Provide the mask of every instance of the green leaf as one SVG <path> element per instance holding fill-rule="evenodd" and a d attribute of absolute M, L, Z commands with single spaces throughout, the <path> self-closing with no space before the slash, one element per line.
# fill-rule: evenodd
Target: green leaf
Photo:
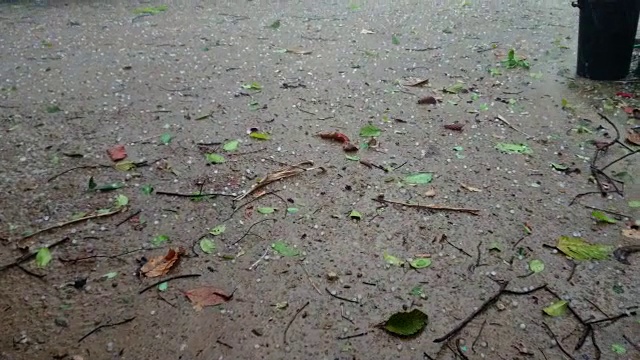
<path fill-rule="evenodd" d="M 416 269 L 420 269 L 428 267 L 431 265 L 432 261 L 430 258 L 419 258 L 413 260 L 409 263 L 412 268 Z"/>
<path fill-rule="evenodd" d="M 56 113 L 61 111 L 61 109 L 56 105 L 51 105 L 46 107 L 46 112 L 51 114 L 52 113 Z"/>
<path fill-rule="evenodd" d="M 541 272 L 543 271 L 545 267 L 544 263 L 540 260 L 536 259 L 529 261 L 529 267 L 532 272 L 537 273 Z"/>
<path fill-rule="evenodd" d="M 493 76 L 498 76 L 502 75 L 502 73 L 499 69 L 495 68 L 490 68 L 489 71 L 490 75 Z"/>
<path fill-rule="evenodd" d="M 360 159 L 360 157 L 358 156 L 345 155 L 345 157 L 347 160 L 354 161 L 359 161 Z"/>
<path fill-rule="evenodd" d="M 124 187 L 124 183 L 118 183 L 120 182 L 116 183 L 111 183 L 97 186 L 92 190 L 99 191 L 110 191 L 119 189 L 123 187 Z"/>
<path fill-rule="evenodd" d="M 36 266 L 42 268 L 46 267 L 52 259 L 52 256 L 49 249 L 47 247 L 43 247 L 38 250 L 38 251 L 36 255 Z"/>
<path fill-rule="evenodd" d="M 385 252 L 384 251 L 383 257 L 386 263 L 387 262 L 389 264 L 399 266 L 403 264 L 405 262 L 398 258 Z"/>
<path fill-rule="evenodd" d="M 260 105 L 258 101 L 253 101 L 248 104 L 250 110 L 252 111 L 256 111 L 260 109 Z"/>
<path fill-rule="evenodd" d="M 617 354 L 624 354 L 626 353 L 626 349 L 624 346 L 620 344 L 614 343 L 611 347 L 612 351 Z"/>
<path fill-rule="evenodd" d="M 222 224 L 212 228 L 209 232 L 209 233 L 215 236 L 217 236 L 223 234 L 226 230 L 226 225 Z"/>
<path fill-rule="evenodd" d="M 112 209 L 106 208 L 108 209 L 99 209 L 95 212 L 99 215 L 106 214 L 112 212 Z"/>
<path fill-rule="evenodd" d="M 224 144 L 223 147 L 224 150 L 229 152 L 237 150 L 239 144 L 239 140 L 233 140 Z"/>
<path fill-rule="evenodd" d="M 453 147 L 453 150 L 456 151 L 463 151 L 464 149 L 464 148 L 460 146 L 457 146 Z"/>
<path fill-rule="evenodd" d="M 292 214 L 298 213 L 299 209 L 294 207 L 290 207 L 288 208 L 287 209 L 287 213 Z"/>
<path fill-rule="evenodd" d="M 415 309 L 410 312 L 399 312 L 394 314 L 385 322 L 384 327 L 385 330 L 393 335 L 406 336 L 412 335 L 417 333 L 424 329 L 428 321 L 428 315 L 417 309 Z"/>
<path fill-rule="evenodd" d="M 299 251 L 297 249 L 289 247 L 288 245 L 281 240 L 279 240 L 274 243 L 271 246 L 276 252 L 285 257 L 291 257 L 299 255 Z"/>
<path fill-rule="evenodd" d="M 400 43 L 400 41 L 398 37 L 394 34 L 393 36 L 392 34 L 392 44 L 395 45 L 399 45 Z"/>
<path fill-rule="evenodd" d="M 171 141 L 172 139 L 172 135 L 168 133 L 165 133 L 160 136 L 160 140 L 164 145 L 168 145 Z"/>
<path fill-rule="evenodd" d="M 414 287 L 410 290 L 409 294 L 415 296 L 421 296 L 424 294 L 422 289 L 419 285 Z"/>
<path fill-rule="evenodd" d="M 118 162 L 114 165 L 115 169 L 119 170 L 120 171 L 128 171 L 135 168 L 136 166 L 134 162 L 129 160 L 124 160 L 119 162 Z"/>
<path fill-rule="evenodd" d="M 242 88 L 249 90 L 262 90 L 263 86 L 259 83 L 254 81 L 254 82 L 247 84 L 242 85 Z"/>
<path fill-rule="evenodd" d="M 494 242 L 491 242 L 488 248 L 489 251 L 495 250 L 500 252 L 503 251 L 503 248 L 501 244 L 496 241 L 492 241 Z"/>
<path fill-rule="evenodd" d="M 462 83 L 457 83 L 448 87 L 443 90 L 445 93 L 456 94 L 457 94 L 464 90 L 464 84 Z"/>
<path fill-rule="evenodd" d="M 355 210 L 352 210 L 349 215 L 350 218 L 352 219 L 361 220 L 362 216 L 361 213 Z"/>
<path fill-rule="evenodd" d="M 607 259 L 613 250 L 613 247 L 608 245 L 592 244 L 589 243 L 580 238 L 577 238 L 565 236 L 561 236 L 558 240 L 556 247 L 566 255 L 576 260 L 602 260 Z"/>
<path fill-rule="evenodd" d="M 151 241 L 151 243 L 155 246 L 159 246 L 168 241 L 169 239 L 170 238 L 166 235 L 157 235 L 159 236 L 155 236 Z"/>
<path fill-rule="evenodd" d="M 615 284 L 612 288 L 612 289 L 616 294 L 620 294 L 624 293 L 624 288 L 619 284 Z"/>
<path fill-rule="evenodd" d="M 617 220 L 613 219 L 608 216 L 603 212 L 594 210 L 591 214 L 592 217 L 598 221 L 596 222 L 613 224 L 617 223 Z"/>
<path fill-rule="evenodd" d="M 157 285 L 158 290 L 162 292 L 167 291 L 168 287 L 168 281 L 167 283 L 166 281 L 161 283 Z"/>
<path fill-rule="evenodd" d="M 628 206 L 631 208 L 636 208 L 640 207 L 640 200 L 633 200 L 628 202 Z"/>
<path fill-rule="evenodd" d="M 362 137 L 377 137 L 381 135 L 381 130 L 377 127 L 371 124 L 368 124 L 361 128 L 360 131 L 359 135 Z"/>
<path fill-rule="evenodd" d="M 519 144 L 501 143 L 497 143 L 495 147 L 498 150 L 505 153 L 513 154 L 517 153 L 524 154 L 531 154 L 533 153 L 531 149 L 525 144 Z"/>
<path fill-rule="evenodd" d="M 281 25 L 281 21 L 280 20 L 276 20 L 271 24 L 269 26 L 270 28 L 276 30 L 274 29 L 278 29 Z"/>
<path fill-rule="evenodd" d="M 133 13 L 139 15 L 144 14 L 155 15 L 162 12 L 166 11 L 169 7 L 166 5 L 161 5 L 157 6 L 153 6 L 137 8 L 133 10 Z"/>
<path fill-rule="evenodd" d="M 154 188 L 150 185 L 143 185 L 141 188 L 142 193 L 146 195 L 150 195 L 152 192 L 153 194 Z"/>
<path fill-rule="evenodd" d="M 111 279 L 115 278 L 118 274 L 118 272 L 110 272 L 104 275 L 102 276 L 107 279 Z"/>
<path fill-rule="evenodd" d="M 91 191 L 96 189 L 97 185 L 94 180 L 93 176 L 91 176 L 88 183 L 88 189 Z"/>
<path fill-rule="evenodd" d="M 78 212 L 73 214 L 72 213 L 71 220 L 76 220 L 85 217 L 87 214 L 87 212 Z"/>
<path fill-rule="evenodd" d="M 222 155 L 211 153 L 207 153 L 209 154 L 205 154 L 206 160 L 211 163 L 214 164 L 220 164 L 225 162 L 226 161 L 224 157 Z"/>
<path fill-rule="evenodd" d="M 429 173 L 415 173 L 417 174 L 412 174 L 405 177 L 404 180 L 407 184 L 417 185 L 422 184 L 427 184 L 431 182 L 433 178 L 433 174 Z"/>
<path fill-rule="evenodd" d="M 120 194 L 118 194 L 115 201 L 116 207 L 123 207 L 127 205 L 128 205 L 129 201 L 128 197 L 124 195 Z"/>
<path fill-rule="evenodd" d="M 269 207 L 259 207 L 258 209 L 257 207 L 257 212 L 261 213 L 262 214 L 271 214 L 275 212 L 276 210 L 275 208 Z"/>
<path fill-rule="evenodd" d="M 548 315 L 553 317 L 557 317 L 563 315 L 566 311 L 568 308 L 568 302 L 564 300 L 560 300 L 553 303 L 553 304 L 549 306 L 544 308 L 543 311 Z"/>
<path fill-rule="evenodd" d="M 211 239 L 207 238 L 204 238 L 200 240 L 199 244 L 202 251 L 207 254 L 211 254 L 216 249 L 216 245 L 215 244 Z"/>
<path fill-rule="evenodd" d="M 484 103 L 482 103 L 479 107 L 480 110 L 483 111 L 488 111 L 489 109 L 489 108 L 488 104 Z"/>
<path fill-rule="evenodd" d="M 560 171 L 564 171 L 568 170 L 569 167 L 565 165 L 556 163 L 551 163 L 551 167 L 555 170 Z"/>
<path fill-rule="evenodd" d="M 257 131 L 253 132 L 252 132 L 248 135 L 252 138 L 260 140 L 268 140 L 271 138 L 270 135 L 264 132 L 260 132 Z"/>

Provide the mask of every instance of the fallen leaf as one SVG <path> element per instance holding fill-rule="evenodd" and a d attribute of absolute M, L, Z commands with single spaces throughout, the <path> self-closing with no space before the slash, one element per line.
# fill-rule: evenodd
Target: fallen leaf
<path fill-rule="evenodd" d="M 49 249 L 46 247 L 41 247 L 36 254 L 36 257 L 35 262 L 37 267 L 42 268 L 46 267 L 50 262 L 52 260 L 52 256 Z"/>
<path fill-rule="evenodd" d="M 456 83 L 456 84 L 450 86 L 442 90 L 446 93 L 455 94 L 461 93 L 459 92 L 464 92 L 465 88 L 464 89 L 464 84 L 460 83 Z"/>
<path fill-rule="evenodd" d="M 289 49 L 285 49 L 287 53 L 291 53 L 299 55 L 307 55 L 312 54 L 312 51 L 310 50 L 306 50 L 299 48 L 293 48 Z"/>
<path fill-rule="evenodd" d="M 432 261 L 430 258 L 419 258 L 413 260 L 409 262 L 410 266 L 415 269 L 420 269 L 428 267 L 431 265 Z"/>
<path fill-rule="evenodd" d="M 294 214 L 298 212 L 299 210 L 299 209 L 294 207 L 290 207 L 288 208 L 287 209 L 287 213 L 290 214 Z"/>
<path fill-rule="evenodd" d="M 478 188 L 466 185 L 467 184 L 461 183 L 460 185 L 462 188 L 471 192 L 482 192 L 482 190 Z"/>
<path fill-rule="evenodd" d="M 151 185 L 144 185 L 140 187 L 142 188 L 141 189 L 142 193 L 146 195 L 151 195 L 149 194 L 153 193 L 154 189 Z"/>
<path fill-rule="evenodd" d="M 455 131 L 462 131 L 464 126 L 464 124 L 459 123 L 455 123 L 453 124 L 445 124 L 444 127 L 445 129 Z"/>
<path fill-rule="evenodd" d="M 278 29 L 281 25 L 281 21 L 280 20 L 276 20 L 268 26 L 271 27 L 269 28 L 276 30 L 274 29 Z"/>
<path fill-rule="evenodd" d="M 434 188 L 432 187 L 425 192 L 425 196 L 430 197 L 434 197 L 436 196 L 436 192 Z"/>
<path fill-rule="evenodd" d="M 299 255 L 299 251 L 297 249 L 289 247 L 288 245 L 281 240 L 277 241 L 271 245 L 272 249 L 277 252 L 281 255 L 285 257 L 291 257 Z"/>
<path fill-rule="evenodd" d="M 359 133 L 361 137 L 377 137 L 381 135 L 381 130 L 377 127 L 373 125 L 369 124 L 366 125 L 360 129 L 360 133 Z"/>
<path fill-rule="evenodd" d="M 128 205 L 129 201 L 128 197 L 124 195 L 120 194 L 116 196 L 116 198 L 115 203 L 116 207 L 123 207 L 127 205 Z"/>
<path fill-rule="evenodd" d="M 411 83 L 407 83 L 403 84 L 403 86 L 414 87 L 419 87 L 430 84 L 429 83 L 429 79 L 427 79 L 421 80 L 419 79 Z"/>
<path fill-rule="evenodd" d="M 532 151 L 527 145 L 523 144 L 497 143 L 495 147 L 498 150 L 502 152 L 512 154 L 516 153 L 525 154 L 530 154 L 534 153 Z"/>
<path fill-rule="evenodd" d="M 244 89 L 250 90 L 254 90 L 259 91 L 257 90 L 262 90 L 263 86 L 259 83 L 254 81 L 254 82 L 247 84 L 243 84 L 241 87 Z"/>
<path fill-rule="evenodd" d="M 353 219 L 357 220 L 361 220 L 362 216 L 361 213 L 355 210 L 352 210 L 349 215 L 350 218 Z"/>
<path fill-rule="evenodd" d="M 619 354 L 624 354 L 626 353 L 626 349 L 623 345 L 615 343 L 611 345 L 611 349 L 614 353 Z"/>
<path fill-rule="evenodd" d="M 207 153 L 209 154 L 205 154 L 206 160 L 211 163 L 214 164 L 220 164 L 225 162 L 226 160 L 222 155 L 211 153 Z"/>
<path fill-rule="evenodd" d="M 118 274 L 118 272 L 110 272 L 102 276 L 103 277 L 107 279 L 111 279 L 115 278 Z"/>
<path fill-rule="evenodd" d="M 239 140 L 233 140 L 228 142 L 223 145 L 223 150 L 224 150 L 228 152 L 234 151 L 238 148 L 239 142 Z"/>
<path fill-rule="evenodd" d="M 128 171 L 132 169 L 136 168 L 136 164 L 132 161 L 128 160 L 124 160 L 116 163 L 114 166 L 115 169 L 121 171 Z"/>
<path fill-rule="evenodd" d="M 232 295 L 229 295 L 224 291 L 214 287 L 206 286 L 186 291 L 185 294 L 187 297 L 193 304 L 196 311 L 199 311 L 203 309 L 203 307 L 210 306 L 214 306 L 219 305 L 225 303 L 231 299 Z"/>
<path fill-rule="evenodd" d="M 216 248 L 215 244 L 212 240 L 207 238 L 204 238 L 200 240 L 199 244 L 202 251 L 207 254 L 211 254 Z"/>
<path fill-rule="evenodd" d="M 279 302 L 274 305 L 273 306 L 278 310 L 282 310 L 287 308 L 289 304 L 287 303 L 289 302 L 285 301 L 283 302 Z"/>
<path fill-rule="evenodd" d="M 415 309 L 410 312 L 399 312 L 392 315 L 389 318 L 384 324 L 384 329 L 388 332 L 394 335 L 405 336 L 413 335 L 423 330 L 427 324 L 428 320 L 428 315 L 417 309 Z"/>
<path fill-rule="evenodd" d="M 403 264 L 405 262 L 398 258 L 385 252 L 383 254 L 383 259 L 389 264 L 399 266 Z"/>
<path fill-rule="evenodd" d="M 424 295 L 424 293 L 421 287 L 422 286 L 418 286 L 420 285 L 414 287 L 410 290 L 409 294 L 415 296 L 420 296 Z"/>
<path fill-rule="evenodd" d="M 536 259 L 529 261 L 529 269 L 534 273 L 538 273 L 543 271 L 545 267 L 544 263 L 540 260 Z"/>
<path fill-rule="evenodd" d="M 159 291 L 163 292 L 167 290 L 168 288 L 168 282 L 164 281 L 166 282 L 163 282 L 157 285 L 159 286 L 157 287 Z"/>
<path fill-rule="evenodd" d="M 429 173 L 415 173 L 417 174 L 412 174 L 405 177 L 404 180 L 407 184 L 417 185 L 418 184 L 427 184 L 431 182 L 433 178 L 433 174 Z"/>
<path fill-rule="evenodd" d="M 172 138 L 172 135 L 168 133 L 165 133 L 160 136 L 160 140 L 162 144 L 167 145 L 171 142 Z"/>
<path fill-rule="evenodd" d="M 496 241 L 492 241 L 494 242 L 491 242 L 488 248 L 489 251 L 491 251 L 493 250 L 501 252 L 503 249 L 501 244 Z"/>
<path fill-rule="evenodd" d="M 360 33 L 363 34 L 374 34 L 375 32 L 370 30 L 364 29 L 362 29 Z"/>
<path fill-rule="evenodd" d="M 639 208 L 640 206 L 640 200 L 632 200 L 628 202 L 628 206 L 631 208 Z"/>
<path fill-rule="evenodd" d="M 626 141 L 634 145 L 640 146 L 640 133 L 633 130 L 629 130 L 627 134 Z"/>
<path fill-rule="evenodd" d="M 97 191 L 111 191 L 119 189 L 123 187 L 124 187 L 124 183 L 118 183 L 120 182 L 115 183 L 111 183 L 100 185 L 96 185 L 94 181 L 93 186 L 93 188 L 91 183 L 92 179 L 91 177 L 89 185 L 90 190 Z"/>
<path fill-rule="evenodd" d="M 360 161 L 360 157 L 358 156 L 353 156 L 347 155 L 344 157 L 348 160 L 353 161 Z"/>
<path fill-rule="evenodd" d="M 605 223 L 614 224 L 618 221 L 606 215 L 604 212 L 595 210 L 593 211 L 592 211 L 591 215 L 597 222 L 601 223 Z"/>
<path fill-rule="evenodd" d="M 275 212 L 276 210 L 275 208 L 269 207 L 260 207 L 256 209 L 258 210 L 257 211 L 262 214 L 271 214 Z"/>
<path fill-rule="evenodd" d="M 556 163 L 551 163 L 551 167 L 555 170 L 563 172 L 569 169 L 569 167 L 565 165 Z"/>
<path fill-rule="evenodd" d="M 226 225 L 222 224 L 212 228 L 209 232 L 209 233 L 215 236 L 216 236 L 220 235 L 224 233 L 226 229 Z"/>
<path fill-rule="evenodd" d="M 110 159 L 115 162 L 121 160 L 125 159 L 127 155 L 126 150 L 124 145 L 116 145 L 106 151 Z"/>
<path fill-rule="evenodd" d="M 271 138 L 269 134 L 268 134 L 264 132 L 254 131 L 249 134 L 249 136 L 252 138 L 260 140 L 268 140 Z"/>
<path fill-rule="evenodd" d="M 168 241 L 169 239 L 170 238 L 166 235 L 156 235 L 151 241 L 151 243 L 155 246 L 159 246 Z"/>
<path fill-rule="evenodd" d="M 634 96 L 633 94 L 625 92 L 616 92 L 616 96 L 624 98 L 633 98 Z"/>
<path fill-rule="evenodd" d="M 551 305 L 542 309 L 548 315 L 554 317 L 560 316 L 564 314 L 568 308 L 568 302 L 564 300 L 560 300 L 555 302 Z"/>
<path fill-rule="evenodd" d="M 424 104 L 435 105 L 437 104 L 437 100 L 432 96 L 421 97 L 417 102 L 417 104 Z"/>
<path fill-rule="evenodd" d="M 141 273 L 150 278 L 164 275 L 168 273 L 178 260 L 180 255 L 184 254 L 184 250 L 181 248 L 171 248 L 166 255 L 156 257 L 151 259 L 145 264 L 140 269 Z"/>
<path fill-rule="evenodd" d="M 397 35 L 396 37 L 395 33 L 393 36 L 392 34 L 392 44 L 394 45 L 398 45 L 400 44 L 400 40 L 399 39 Z"/>
<path fill-rule="evenodd" d="M 558 240 L 556 247 L 566 255 L 576 260 L 605 260 L 611 253 L 613 249 L 610 245 L 591 244 L 580 238 L 564 236 L 561 236 Z"/>

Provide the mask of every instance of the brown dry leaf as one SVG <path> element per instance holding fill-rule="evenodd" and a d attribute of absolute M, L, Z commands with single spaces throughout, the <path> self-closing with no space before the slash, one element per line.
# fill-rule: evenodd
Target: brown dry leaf
<path fill-rule="evenodd" d="M 178 260 L 180 255 L 184 254 L 184 248 L 171 248 L 166 255 L 153 258 L 148 261 L 140 270 L 146 277 L 156 277 L 164 275 L 168 273 Z"/>
<path fill-rule="evenodd" d="M 482 190 L 481 189 L 466 185 L 467 184 L 461 183 L 460 185 L 462 188 L 471 192 L 482 192 Z"/>
<path fill-rule="evenodd" d="M 426 191 L 425 196 L 430 197 L 434 197 L 436 196 L 436 192 L 434 188 L 432 187 Z"/>
<path fill-rule="evenodd" d="M 454 131 L 462 131 L 464 126 L 464 124 L 460 123 L 455 123 L 453 124 L 445 124 L 444 127 L 446 129 Z"/>
<path fill-rule="evenodd" d="M 626 139 L 629 143 L 640 146 L 640 133 L 637 132 L 632 130 L 629 130 L 627 134 L 627 138 Z"/>
<path fill-rule="evenodd" d="M 214 287 L 208 286 L 198 288 L 186 291 L 185 294 L 189 300 L 193 303 L 195 309 L 198 311 L 202 310 L 203 307 L 208 306 L 213 306 L 225 303 L 231 299 L 232 295 L 227 295 L 224 291 Z"/>
<path fill-rule="evenodd" d="M 622 235 L 629 238 L 640 240 L 640 230 L 638 229 L 625 229 L 623 230 L 622 231 Z"/>

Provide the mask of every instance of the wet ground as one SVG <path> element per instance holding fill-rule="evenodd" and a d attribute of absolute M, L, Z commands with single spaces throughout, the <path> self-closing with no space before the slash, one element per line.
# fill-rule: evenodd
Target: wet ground
<path fill-rule="evenodd" d="M 630 156 L 598 172 L 609 163 L 636 149 L 626 140 L 636 102 L 635 83 L 599 83 L 574 78 L 578 11 L 561 2 L 542 2 L 408 1 L 271 2 L 267 1 L 142 3 L 68 2 L 0 4 L 1 142 L 0 265 L 13 265 L 0 271 L 0 359 L 599 359 L 638 359 L 640 343 L 638 257 L 632 253 L 627 266 L 610 254 L 603 260 L 573 260 L 557 251 L 560 236 L 580 237 L 591 243 L 618 247 L 638 244 L 637 216 L 637 157 Z M 377 327 L 395 313 L 417 309 L 429 316 L 425 329 L 406 339 Z M 323 131 L 347 135 L 358 152 L 345 152 L 341 143 L 316 136 Z M 561 298 L 569 303 L 563 314 L 551 317 L 542 310 Z M 123 144 L 128 157 L 116 167 L 106 150 Z M 513 69 L 503 62 L 515 48 Z"/>

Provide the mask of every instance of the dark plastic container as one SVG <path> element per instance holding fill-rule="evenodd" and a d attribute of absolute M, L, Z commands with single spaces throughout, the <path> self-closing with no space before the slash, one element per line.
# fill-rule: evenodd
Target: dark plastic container
<path fill-rule="evenodd" d="M 579 8 L 579 27 L 577 65 L 577 75 L 594 80 L 619 80 L 625 78 L 629 72 L 640 12 L 640 0 L 579 0 L 571 5 Z"/>

